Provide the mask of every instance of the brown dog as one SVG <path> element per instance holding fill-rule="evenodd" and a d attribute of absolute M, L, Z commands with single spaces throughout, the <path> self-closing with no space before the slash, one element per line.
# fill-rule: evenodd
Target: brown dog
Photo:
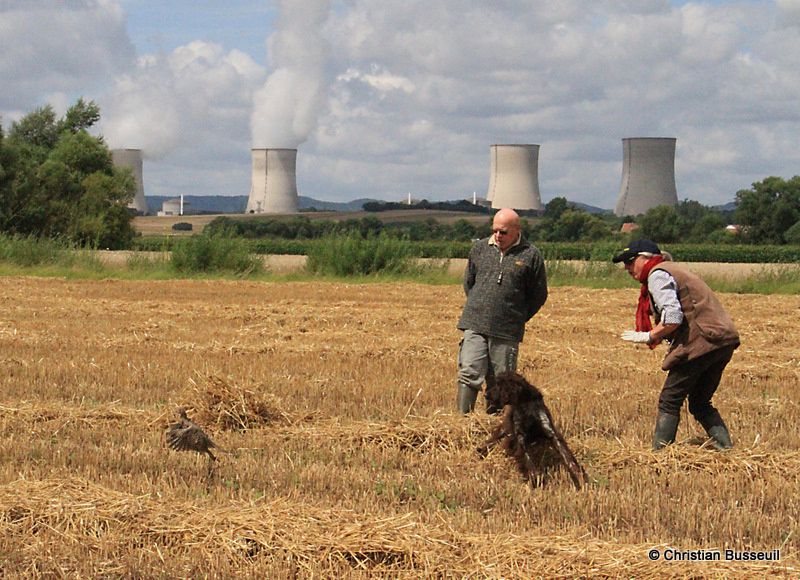
<path fill-rule="evenodd" d="M 477 450 L 483 457 L 499 442 L 509 456 L 514 458 L 522 474 L 533 484 L 539 481 L 547 467 L 560 461 L 566 468 L 574 484 L 578 489 L 589 480 L 585 471 L 577 461 L 561 434 L 555 427 L 550 413 L 545 404 L 541 392 L 527 381 L 523 376 L 515 372 L 505 372 L 496 376 L 496 383 L 486 394 L 488 402 L 503 410 L 500 424 L 494 428 L 489 439 Z"/>

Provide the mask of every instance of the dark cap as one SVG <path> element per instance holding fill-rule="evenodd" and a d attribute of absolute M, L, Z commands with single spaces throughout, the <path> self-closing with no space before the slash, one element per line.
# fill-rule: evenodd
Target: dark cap
<path fill-rule="evenodd" d="M 626 262 L 643 253 L 658 255 L 662 254 L 656 243 L 646 239 L 639 239 L 632 242 L 611 260 L 613 263 Z"/>

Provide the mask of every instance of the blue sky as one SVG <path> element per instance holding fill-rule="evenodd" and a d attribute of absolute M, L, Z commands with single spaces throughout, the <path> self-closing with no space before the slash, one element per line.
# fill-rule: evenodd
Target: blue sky
<path fill-rule="evenodd" d="M 135 0 L 125 0 L 121 2 L 127 14 L 128 31 L 137 50 L 141 54 L 172 50 L 199 38 L 225 46 L 236 47 L 256 58 L 264 59 L 266 52 L 266 38 L 272 27 L 277 14 L 276 6 L 262 0 L 231 2 L 221 2 L 217 0 L 173 0 L 169 1 Z"/>
<path fill-rule="evenodd" d="M 491 143 L 540 143 L 539 178 L 543 201 L 559 196 L 612 209 L 620 188 L 623 137 L 677 137 L 676 176 L 679 197 L 714 204 L 731 201 L 737 191 L 769 175 L 788 177 L 800 173 L 800 0 L 670 2 L 666 0 L 497 0 L 491 3 L 466 0 L 232 0 L 225 3 L 207 0 L 1 0 L 0 23 L 0 113 L 5 127 L 29 110 L 50 103 L 61 112 L 80 95 L 97 101 L 103 113 L 98 130 L 111 146 L 145 150 L 145 194 L 245 195 L 249 192 L 250 150 L 253 146 L 298 146 L 298 185 L 302 194 L 334 201 L 368 197 L 398 199 L 411 195 L 436 200 L 486 195 Z"/>

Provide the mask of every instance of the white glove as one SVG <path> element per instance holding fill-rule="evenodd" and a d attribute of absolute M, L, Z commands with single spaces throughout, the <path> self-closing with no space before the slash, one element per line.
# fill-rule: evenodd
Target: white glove
<path fill-rule="evenodd" d="M 641 331 L 627 330 L 622 333 L 621 338 L 623 340 L 635 343 L 650 344 L 651 340 L 650 334 L 649 332 Z"/>

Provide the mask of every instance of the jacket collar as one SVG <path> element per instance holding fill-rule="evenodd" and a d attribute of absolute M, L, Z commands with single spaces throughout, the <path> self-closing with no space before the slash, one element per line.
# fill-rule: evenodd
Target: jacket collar
<path fill-rule="evenodd" d="M 506 251 L 506 252 L 522 244 L 523 240 L 522 232 L 520 232 L 517 239 Z M 499 247 L 495 239 L 495 235 L 493 233 L 488 239 L 488 244 L 493 246 L 497 246 L 499 251 Z"/>

